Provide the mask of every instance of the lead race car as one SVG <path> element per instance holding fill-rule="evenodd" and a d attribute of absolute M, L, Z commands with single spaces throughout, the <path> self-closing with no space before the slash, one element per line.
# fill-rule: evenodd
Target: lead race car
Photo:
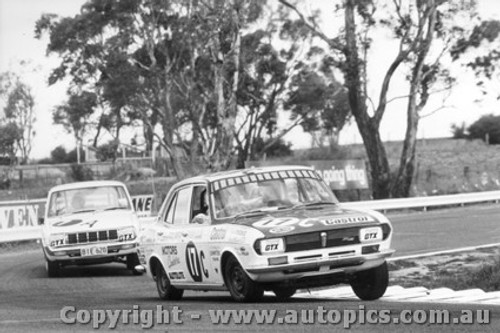
<path fill-rule="evenodd" d="M 157 221 L 144 230 L 139 239 L 139 258 L 142 264 L 135 269 L 146 271 L 155 280 L 159 296 L 163 299 L 176 300 L 181 298 L 185 289 L 198 290 L 228 290 L 235 301 L 258 301 L 266 290 L 271 290 L 280 299 L 291 297 L 298 289 L 349 283 L 357 296 L 364 300 L 379 299 L 384 293 L 388 284 L 388 271 L 385 259 L 395 251 L 390 248 L 392 228 L 388 219 L 380 213 L 342 208 L 330 189 L 312 168 L 300 166 L 281 166 L 229 171 L 186 179 L 173 186 L 162 205 Z"/>
<path fill-rule="evenodd" d="M 128 269 L 132 270 L 136 276 L 142 273 L 134 269 L 139 263 L 137 251 L 137 236 L 139 232 L 139 222 L 131 202 L 129 192 L 123 183 L 115 181 L 88 181 L 55 186 L 49 191 L 45 216 L 38 221 L 42 226 L 42 247 L 46 263 L 47 272 L 49 277 L 57 277 L 63 266 L 106 263 L 115 261 L 126 263 Z"/>

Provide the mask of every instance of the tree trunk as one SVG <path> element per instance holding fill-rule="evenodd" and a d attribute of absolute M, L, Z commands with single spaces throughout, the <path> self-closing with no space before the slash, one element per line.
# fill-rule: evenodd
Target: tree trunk
<path fill-rule="evenodd" d="M 422 85 L 423 67 L 431 45 L 435 29 L 436 15 L 436 5 L 432 0 L 426 3 L 429 7 L 429 11 L 428 16 L 423 16 L 420 20 L 428 20 L 427 25 L 427 33 L 425 38 L 422 37 L 418 45 L 421 49 L 418 53 L 417 59 L 412 71 L 407 112 L 407 127 L 401 155 L 399 169 L 392 185 L 391 192 L 393 197 L 409 197 L 412 183 L 414 177 L 416 160 L 415 162 L 419 116 L 420 111 L 425 106 L 429 96 L 427 92 L 427 87 Z M 417 104 L 417 97 L 421 87 L 423 88 L 420 97 L 420 102 Z M 418 11 L 422 11 L 420 7 Z"/>
<path fill-rule="evenodd" d="M 350 106 L 363 140 L 369 162 L 372 181 L 372 191 L 374 199 L 381 199 L 390 197 L 390 170 L 386 152 L 379 134 L 379 124 L 376 118 L 370 118 L 367 112 L 366 103 L 366 98 L 361 89 L 362 85 L 358 51 L 356 43 L 356 27 L 354 17 L 355 8 L 356 4 L 355 0 L 347 0 L 345 8 L 346 46 L 345 50 L 347 62 L 346 65 L 345 78 Z"/>

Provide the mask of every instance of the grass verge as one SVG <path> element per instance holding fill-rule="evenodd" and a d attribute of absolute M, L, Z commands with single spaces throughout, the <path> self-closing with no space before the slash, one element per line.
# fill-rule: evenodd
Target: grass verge
<path fill-rule="evenodd" d="M 500 290 L 500 248 L 495 247 L 469 252 L 465 252 L 413 259 L 400 260 L 389 263 L 390 277 L 390 284 L 408 287 L 422 286 L 431 289 L 443 287 L 458 290 L 477 288 L 487 291 L 493 291 Z"/>

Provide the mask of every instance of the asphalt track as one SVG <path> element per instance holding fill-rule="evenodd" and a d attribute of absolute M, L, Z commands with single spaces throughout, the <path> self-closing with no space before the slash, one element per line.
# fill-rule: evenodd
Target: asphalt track
<path fill-rule="evenodd" d="M 373 310 L 391 310 L 391 316 L 396 316 L 403 310 L 418 310 L 448 309 L 452 317 L 458 316 L 463 309 L 490 309 L 490 325 L 396 324 L 354 324 L 350 330 L 375 332 L 428 331 L 485 331 L 500 332 L 500 307 L 490 306 L 472 306 L 449 304 L 431 304 L 375 301 L 367 302 L 337 299 L 293 299 L 287 302 L 280 302 L 271 296 L 265 297 L 262 303 L 254 304 L 238 304 L 233 302 L 226 293 L 187 292 L 183 300 L 172 303 L 158 300 L 154 283 L 149 278 L 132 276 L 121 264 L 82 267 L 68 267 L 60 278 L 50 279 L 46 277 L 42 252 L 34 250 L 21 253 L 10 253 L 0 254 L 0 332 L 16 332 L 93 331 L 91 324 L 64 324 L 60 318 L 60 311 L 66 306 L 74 306 L 76 310 L 130 310 L 134 309 L 153 310 L 161 304 L 166 310 L 178 305 L 182 312 L 182 324 L 156 324 L 149 330 L 162 332 L 191 331 L 220 332 L 225 331 L 253 331 L 272 332 L 277 331 L 320 332 L 345 331 L 342 322 L 338 324 L 255 324 L 244 325 L 228 324 L 214 324 L 210 321 L 209 310 L 253 309 L 276 310 L 284 316 L 286 310 L 314 310 L 320 307 L 327 310 Z M 491 205 L 418 213 L 390 215 L 395 231 L 393 244 L 399 256 L 500 242 L 500 207 Z M 125 324 L 120 320 L 116 331 L 142 331 L 141 324 Z M 107 328 L 109 321 L 100 327 Z"/>

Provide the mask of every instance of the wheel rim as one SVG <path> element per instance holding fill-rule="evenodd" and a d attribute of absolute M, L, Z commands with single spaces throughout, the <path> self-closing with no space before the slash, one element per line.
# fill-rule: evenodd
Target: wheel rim
<path fill-rule="evenodd" d="M 236 292 L 241 295 L 244 291 L 246 287 L 245 277 L 243 271 L 239 265 L 234 265 L 232 266 L 231 275 L 231 283 L 232 289 Z"/>
<path fill-rule="evenodd" d="M 160 271 L 158 277 L 158 286 L 161 292 L 164 293 L 168 287 L 169 282 L 167 277 L 163 270 L 162 269 L 158 270 Z"/>

